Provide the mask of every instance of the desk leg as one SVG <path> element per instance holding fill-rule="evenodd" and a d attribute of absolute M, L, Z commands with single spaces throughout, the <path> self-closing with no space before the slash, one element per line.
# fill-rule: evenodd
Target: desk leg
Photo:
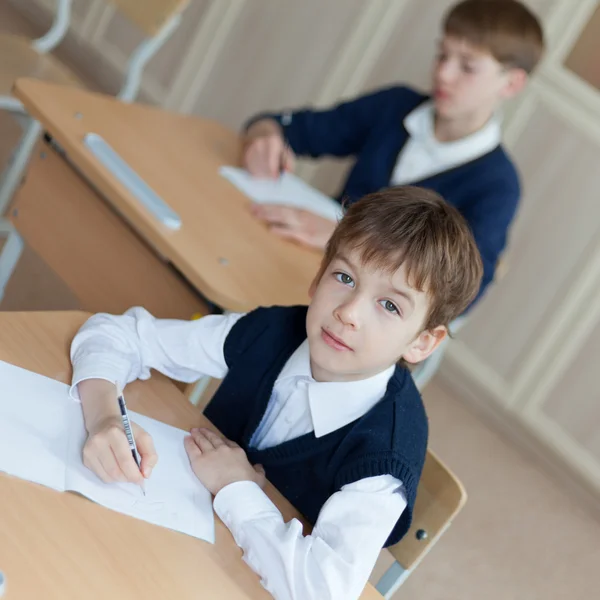
<path fill-rule="evenodd" d="M 0 218 L 0 238 L 5 238 L 5 242 L 0 251 L 0 303 L 3 297 L 6 286 L 17 264 L 23 250 L 23 241 L 10 222 Z"/>
<path fill-rule="evenodd" d="M 14 153 L 9 160 L 1 179 L 0 184 L 0 215 L 3 215 L 9 203 L 20 183 L 27 166 L 28 162 L 42 131 L 42 126 L 37 120 L 29 118 L 25 130 L 17 147 Z"/>

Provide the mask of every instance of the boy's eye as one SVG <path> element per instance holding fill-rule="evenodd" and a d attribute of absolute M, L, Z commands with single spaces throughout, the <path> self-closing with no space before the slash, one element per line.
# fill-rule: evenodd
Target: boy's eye
<path fill-rule="evenodd" d="M 394 303 L 388 300 L 383 300 L 382 299 L 381 304 L 386 311 L 400 315 L 399 309 L 397 307 Z"/>
<path fill-rule="evenodd" d="M 466 73 L 474 73 L 475 71 L 476 70 L 474 66 L 470 64 L 463 64 L 462 66 L 462 70 Z"/>
<path fill-rule="evenodd" d="M 352 278 L 352 277 L 345 273 L 341 272 L 337 272 L 333 274 L 335 275 L 334 276 L 337 280 L 345 285 L 352 285 L 354 282 Z"/>

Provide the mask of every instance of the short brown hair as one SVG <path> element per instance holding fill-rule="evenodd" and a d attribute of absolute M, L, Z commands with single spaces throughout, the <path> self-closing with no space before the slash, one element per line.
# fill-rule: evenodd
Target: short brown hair
<path fill-rule="evenodd" d="M 330 263 L 343 250 L 358 250 L 363 264 L 394 273 L 404 263 L 409 284 L 416 289 L 427 292 L 431 306 L 422 329 L 431 330 L 440 325 L 446 326 L 463 312 L 476 296 L 480 286 L 483 271 L 481 258 L 469 225 L 456 208 L 450 205 L 437 193 L 423 188 L 411 186 L 398 186 L 370 194 L 350 206 L 329 240 L 317 279 L 319 280 Z"/>
<path fill-rule="evenodd" d="M 518 0 L 464 0 L 450 9 L 445 18 L 443 28 L 446 35 L 466 40 L 474 46 L 489 51 L 495 59 L 506 67 L 519 68 L 531 73 L 539 62 L 544 50 L 544 39 L 542 27 L 536 16 Z"/>

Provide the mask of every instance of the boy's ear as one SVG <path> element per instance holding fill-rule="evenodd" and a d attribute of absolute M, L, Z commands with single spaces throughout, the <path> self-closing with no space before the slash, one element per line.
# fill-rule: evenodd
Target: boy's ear
<path fill-rule="evenodd" d="M 446 339 L 448 332 L 446 326 L 439 326 L 431 330 L 426 330 L 420 333 L 418 337 L 413 341 L 402 357 L 407 362 L 413 364 L 421 362 L 431 355 L 434 350 Z"/>
<path fill-rule="evenodd" d="M 528 74 L 524 69 L 518 68 L 509 68 L 507 74 L 507 80 L 502 92 L 503 98 L 508 99 L 512 98 L 521 92 L 528 82 Z"/>

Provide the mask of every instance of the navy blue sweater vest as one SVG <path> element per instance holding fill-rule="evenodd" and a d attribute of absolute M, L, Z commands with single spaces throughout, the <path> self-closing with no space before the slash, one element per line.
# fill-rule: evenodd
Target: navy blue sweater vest
<path fill-rule="evenodd" d="M 408 370 L 398 366 L 390 379 L 384 397 L 368 413 L 340 429 L 318 438 L 312 432 L 270 448 L 260 450 L 250 447 L 250 441 L 265 413 L 275 381 L 289 358 L 306 338 L 306 306 L 260 308 L 241 318 L 233 327 L 225 342 L 224 353 L 229 371 L 205 412 L 206 416 L 230 439 L 242 446 L 252 464 L 262 464 L 271 483 L 313 524 L 326 500 L 345 485 L 366 477 L 390 474 L 403 482 L 408 505 L 387 540 L 386 546 L 397 543 L 408 530 L 427 448 L 428 422 L 422 401 Z"/>

